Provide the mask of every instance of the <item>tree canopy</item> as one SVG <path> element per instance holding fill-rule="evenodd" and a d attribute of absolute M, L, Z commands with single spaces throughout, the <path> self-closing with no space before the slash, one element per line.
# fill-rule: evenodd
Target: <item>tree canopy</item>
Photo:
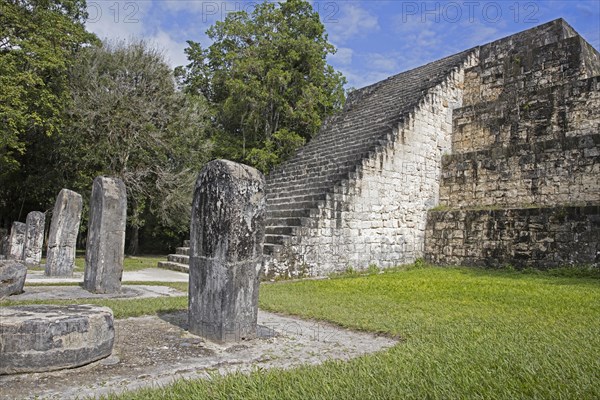
<path fill-rule="evenodd" d="M 54 156 L 52 142 L 64 127 L 63 115 L 64 107 L 70 102 L 67 73 L 77 51 L 83 46 L 97 41 L 96 36 L 86 31 L 83 24 L 86 17 L 86 6 L 84 0 L 2 0 L 0 4 L 0 185 L 0 208 L 4 209 L 0 219 L 18 219 L 19 210 L 40 207 L 47 199 L 49 193 L 56 196 L 57 174 L 48 168 Z"/>
<path fill-rule="evenodd" d="M 228 14 L 224 21 L 216 22 L 206 33 L 213 42 L 207 49 L 196 42 L 188 41 L 189 47 L 185 50 L 191 63 L 176 70 L 182 88 L 188 93 L 201 94 L 208 99 L 215 117 L 215 124 L 212 134 L 217 156 L 247 163 L 265 171 L 284 160 L 295 150 L 316 134 L 324 119 L 343 106 L 345 78 L 326 62 L 327 55 L 335 52 L 334 47 L 330 44 L 318 14 L 307 1 L 290 0 L 277 4 L 266 2 L 258 4 L 251 14 L 243 11 Z"/>
<path fill-rule="evenodd" d="M 100 175 L 116 176 L 123 180 L 127 188 L 129 225 L 131 229 L 130 242 L 130 253 L 137 252 L 137 231 L 144 223 L 146 214 L 151 214 L 161 226 L 175 231 L 188 229 L 194 176 L 209 157 L 209 147 L 204 135 L 207 115 L 205 103 L 202 98 L 184 94 L 176 89 L 172 71 L 165 61 L 161 52 L 140 41 L 105 43 L 101 46 L 94 46 L 81 50 L 69 76 L 72 101 L 68 111 L 68 129 L 61 141 L 64 156 L 77 172 L 77 180 L 81 186 L 87 187 L 94 177 Z"/>
<path fill-rule="evenodd" d="M 252 165 L 266 172 L 286 158 L 317 133 L 323 120 L 343 106 L 345 79 L 327 63 L 327 56 L 335 52 L 316 11 L 305 0 L 291 0 L 275 4 L 267 1 L 256 5 L 252 12 L 235 12 L 213 25 L 207 32 L 212 44 L 208 48 L 190 40 L 186 52 L 190 63 L 173 71 L 165 61 L 162 53 L 141 40 L 102 43 L 83 26 L 87 17 L 85 0 L 1 0 L 0 5 L 0 226 L 7 227 L 15 220 L 22 220 L 29 211 L 51 209 L 57 193 L 63 188 L 74 189 L 84 196 L 84 207 L 94 178 L 99 175 L 119 176 L 125 182 L 128 193 L 128 237 L 131 253 L 135 253 L 140 229 L 142 235 L 150 233 L 177 241 L 187 234 L 194 178 L 205 162 L 212 158 L 226 158 Z M 88 212 L 84 208 L 82 226 L 84 230 Z"/>
<path fill-rule="evenodd" d="M 66 72 L 77 49 L 96 40 L 94 35 L 85 31 L 83 23 L 86 16 L 85 1 L 79 0 L 3 0 L 0 4 L 0 85 L 3 89 L 0 93 L 0 171 L 7 173 L 18 168 L 21 157 L 26 151 L 32 135 L 52 135 L 60 132 L 62 125 L 62 108 L 68 102 L 67 79 Z"/>

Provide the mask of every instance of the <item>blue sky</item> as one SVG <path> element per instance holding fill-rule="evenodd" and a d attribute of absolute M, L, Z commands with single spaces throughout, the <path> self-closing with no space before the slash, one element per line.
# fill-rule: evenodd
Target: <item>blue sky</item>
<path fill-rule="evenodd" d="M 509 35 L 557 18 L 562 17 L 596 48 L 600 50 L 600 0 L 564 1 L 393 1 L 375 0 L 366 1 L 335 1 L 321 0 L 313 2 L 313 8 L 318 9 L 331 41 L 339 50 L 328 61 L 348 78 L 348 86 L 359 88 L 398 73 L 471 47 Z M 204 32 L 217 20 L 224 18 L 229 11 L 250 10 L 256 2 L 246 1 L 159 0 L 125 1 L 88 0 L 89 19 L 86 27 L 102 38 L 112 39 L 137 37 L 144 38 L 163 50 L 168 61 L 173 66 L 186 64 L 184 50 L 187 40 L 198 41 L 204 45 L 210 44 Z"/>

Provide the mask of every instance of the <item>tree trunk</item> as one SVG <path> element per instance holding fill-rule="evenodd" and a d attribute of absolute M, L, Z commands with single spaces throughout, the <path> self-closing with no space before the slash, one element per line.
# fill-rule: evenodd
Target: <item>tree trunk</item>
<path fill-rule="evenodd" d="M 132 256 L 133 256 L 137 255 L 139 247 L 139 226 L 135 225 L 131 227 L 131 236 L 128 249 L 128 254 Z"/>
<path fill-rule="evenodd" d="M 130 218 L 131 226 L 131 238 L 130 236 L 128 251 L 127 250 L 128 255 L 134 256 L 137 255 L 139 248 L 139 210 L 137 201 L 134 199 L 132 199 L 131 204 L 131 220 Z"/>

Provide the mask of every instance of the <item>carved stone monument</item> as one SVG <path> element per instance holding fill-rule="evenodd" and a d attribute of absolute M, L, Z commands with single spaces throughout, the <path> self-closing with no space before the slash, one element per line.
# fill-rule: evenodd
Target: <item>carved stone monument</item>
<path fill-rule="evenodd" d="M 44 236 L 45 214 L 38 211 L 33 211 L 28 214 L 26 220 L 26 227 L 25 242 L 23 256 L 23 260 L 26 265 L 37 265 L 40 263 L 42 255 L 42 249 Z"/>
<path fill-rule="evenodd" d="M 126 187 L 120 179 L 108 177 L 97 177 L 93 184 L 90 206 L 90 213 L 86 254 L 86 263 L 84 281 L 84 287 L 91 292 L 100 293 L 114 293 L 120 291 L 123 268 L 125 237 L 127 200 L 126 195 Z"/>
<path fill-rule="evenodd" d="M 262 253 L 264 234 L 265 203 L 264 192 L 265 183 L 264 176 L 257 170 L 248 166 L 224 160 L 216 160 L 207 164 L 198 176 L 195 188 L 191 222 L 189 285 L 189 328 L 190 332 L 218 342 L 232 342 L 256 338 L 258 305 L 259 275 L 262 266 Z"/>
<path fill-rule="evenodd" d="M 27 269 L 22 263 L 12 260 L 2 260 L 0 263 L 0 299 L 12 295 L 22 293 L 24 285 L 26 279 Z"/>
<path fill-rule="evenodd" d="M 13 222 L 9 239 L 9 243 L 8 258 L 15 260 L 22 260 L 25 240 L 26 224 L 21 222 Z"/>
<path fill-rule="evenodd" d="M 45 270 L 45 274 L 49 276 L 71 276 L 73 272 L 76 247 L 76 241 L 80 222 L 82 207 L 82 196 L 75 192 L 67 189 L 62 189 L 57 198 L 53 212 L 50 228 L 47 251 L 47 260 Z"/>

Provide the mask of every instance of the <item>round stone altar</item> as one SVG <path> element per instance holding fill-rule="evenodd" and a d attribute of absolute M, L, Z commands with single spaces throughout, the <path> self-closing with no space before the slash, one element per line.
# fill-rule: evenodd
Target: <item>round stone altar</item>
<path fill-rule="evenodd" d="M 31 372 L 42 372 L 81 366 L 111 355 L 115 337 L 113 315 L 111 308 L 89 305 L 25 305 L 0 308 L 0 375 Z"/>

